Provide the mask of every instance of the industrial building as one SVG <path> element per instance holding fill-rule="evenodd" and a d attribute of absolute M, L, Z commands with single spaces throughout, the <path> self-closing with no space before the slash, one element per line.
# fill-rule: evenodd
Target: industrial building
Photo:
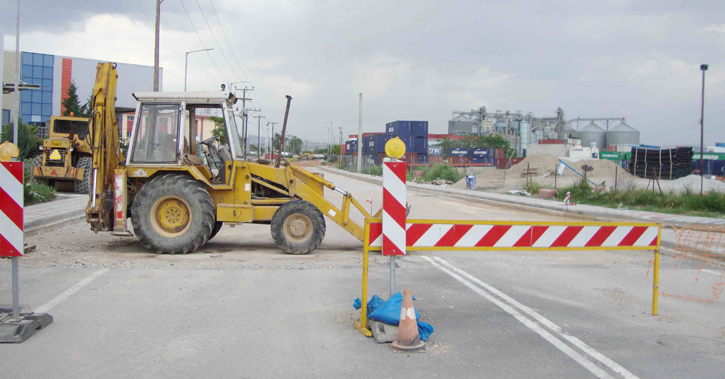
<path fill-rule="evenodd" d="M 95 80 L 97 63 L 109 61 L 21 51 L 21 82 L 31 85 L 37 85 L 37 89 L 21 90 L 20 105 L 20 117 L 23 122 L 37 125 L 42 129 L 52 116 L 59 116 L 63 113 L 62 101 L 66 96 L 71 82 L 75 83 L 81 106 L 91 94 Z M 123 63 L 117 63 L 117 70 L 119 75 L 116 105 L 118 114 L 135 109 L 136 102 L 131 93 L 153 90 L 153 66 L 148 66 Z M 4 71 L 1 76 L 5 88 L 15 81 L 14 73 L 16 72 L 16 51 L 5 51 L 3 55 Z M 13 92 L 7 93 L 3 90 L 2 125 L 6 125 L 14 119 L 13 111 L 14 97 Z M 159 75 L 159 86 L 161 91 L 163 80 L 163 68 Z"/>

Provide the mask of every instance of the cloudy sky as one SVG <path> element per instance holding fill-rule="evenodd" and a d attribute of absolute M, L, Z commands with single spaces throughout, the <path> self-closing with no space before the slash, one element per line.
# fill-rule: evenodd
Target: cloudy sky
<path fill-rule="evenodd" d="M 701 63 L 711 64 L 707 75 L 705 125 L 706 144 L 725 140 L 725 8 L 720 0 L 683 1 L 665 0 L 630 1 L 626 0 L 479 1 L 387 1 L 165 0 L 162 5 L 161 54 L 165 90 L 183 90 L 184 52 L 209 47 L 215 51 L 190 55 L 189 90 L 218 90 L 220 83 L 247 80 L 255 87 L 254 103 L 270 121 L 282 122 L 286 95 L 293 97 L 289 128 L 293 134 L 314 140 L 325 141 L 324 120 L 342 128 L 345 135 L 357 132 L 358 93 L 364 93 L 364 131 L 383 131 L 384 122 L 401 119 L 429 120 L 431 132 L 445 133 L 452 110 L 468 110 L 484 105 L 490 110 L 519 110 L 543 117 L 553 115 L 558 106 L 564 109 L 566 118 L 584 117 L 626 117 L 628 123 L 642 132 L 642 143 L 665 145 L 699 144 Z M 154 0 L 23 1 L 21 5 L 21 50 L 149 65 L 153 65 Z M 6 30 L 5 47 L 15 47 L 15 1 L 5 0 L 0 3 L 0 22 Z"/>

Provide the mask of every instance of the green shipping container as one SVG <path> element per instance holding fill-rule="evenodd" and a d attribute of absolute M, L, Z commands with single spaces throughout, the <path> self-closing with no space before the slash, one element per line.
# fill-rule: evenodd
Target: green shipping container
<path fill-rule="evenodd" d="M 600 159 L 604 159 L 619 162 L 622 160 L 623 154 L 622 152 L 600 152 Z"/>
<path fill-rule="evenodd" d="M 704 160 L 715 160 L 724 161 L 725 159 L 725 153 L 710 153 L 706 152 L 703 157 Z M 699 161 L 700 159 L 700 153 L 693 153 L 693 157 L 692 160 L 695 161 Z"/>

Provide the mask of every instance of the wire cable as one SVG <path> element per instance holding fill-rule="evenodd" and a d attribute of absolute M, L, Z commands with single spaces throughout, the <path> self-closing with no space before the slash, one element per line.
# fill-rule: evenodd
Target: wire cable
<path fill-rule="evenodd" d="M 233 75 L 240 81 L 241 81 L 241 79 L 237 74 L 233 67 L 230 63 L 223 51 L 223 50 L 216 37 L 202 9 L 198 0 L 196 0 L 196 2 L 199 8 L 205 22 L 211 33 L 214 40 L 217 45 L 222 56 L 232 71 Z"/>
<path fill-rule="evenodd" d="M 191 19 L 190 15 L 185 6 L 183 0 L 180 0 L 181 3 L 183 8 L 189 19 L 191 24 L 201 43 L 205 50 L 207 47 L 204 42 L 194 24 L 192 19 Z M 212 56 L 207 49 L 207 54 L 208 54 L 212 62 L 228 84 L 229 80 L 214 60 Z"/>
<path fill-rule="evenodd" d="M 219 24 L 223 34 L 225 40 L 231 52 L 235 62 L 240 71 L 245 78 L 245 79 L 249 80 L 249 79 L 239 63 L 239 62 L 234 51 L 231 46 L 227 37 L 224 29 L 217 12 L 213 4 L 213 0 L 209 0 L 215 16 Z"/>

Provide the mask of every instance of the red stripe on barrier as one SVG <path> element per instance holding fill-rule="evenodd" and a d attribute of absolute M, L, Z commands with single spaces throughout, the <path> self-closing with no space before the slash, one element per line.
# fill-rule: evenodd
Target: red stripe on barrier
<path fill-rule="evenodd" d="M 0 187 L 0 209 L 22 232 L 23 228 L 23 208 L 18 204 L 6 193 L 4 189 Z M 0 231 L 0 233 L 7 233 L 10 231 Z"/>
<path fill-rule="evenodd" d="M 632 229 L 619 244 L 618 246 L 633 246 L 636 242 L 642 235 L 647 229 L 647 227 L 633 227 Z"/>
<path fill-rule="evenodd" d="M 516 243 L 514 243 L 513 247 L 527 247 L 531 246 L 532 242 L 532 228 L 530 227 L 522 236 Z"/>
<path fill-rule="evenodd" d="M 382 235 L 382 223 L 371 223 L 369 227 L 369 243 L 373 242 Z"/>
<path fill-rule="evenodd" d="M 19 183 L 23 184 L 23 170 L 22 163 L 18 162 L 2 162 L 2 164 L 15 178 Z"/>
<path fill-rule="evenodd" d="M 606 240 L 614 231 L 618 227 L 614 226 L 602 226 L 590 239 L 585 245 L 586 247 L 595 246 L 601 246 Z"/>
<path fill-rule="evenodd" d="M 0 256 L 5 257 L 19 257 L 23 255 L 8 241 L 0 234 Z"/>
<path fill-rule="evenodd" d="M 653 240 L 649 245 L 650 246 L 657 246 L 658 238 L 658 236 L 655 236 Z"/>
<path fill-rule="evenodd" d="M 383 188 L 383 197 L 384 211 L 394 220 L 400 225 L 404 231 L 406 227 L 405 219 L 406 221 L 406 210 L 405 206 L 398 201 L 386 188 Z"/>
<path fill-rule="evenodd" d="M 582 226 L 567 226 L 564 230 L 560 236 L 551 244 L 551 247 L 564 247 L 568 246 L 571 242 L 578 234 L 583 228 Z"/>
<path fill-rule="evenodd" d="M 390 240 L 386 235 L 383 235 L 383 251 L 385 251 L 385 255 L 405 255 L 402 250 L 391 241 Z"/>
<path fill-rule="evenodd" d="M 531 230 L 531 242 L 529 246 L 533 246 L 544 233 L 548 230 L 549 226 L 533 226 Z"/>
<path fill-rule="evenodd" d="M 478 247 L 492 247 L 495 243 L 499 241 L 502 236 L 513 226 L 511 225 L 494 225 L 485 236 L 483 236 L 475 246 Z"/>
<path fill-rule="evenodd" d="M 405 184 L 406 182 L 406 171 L 405 162 L 385 162 L 385 163 L 394 174 Z"/>
<path fill-rule="evenodd" d="M 406 233 L 407 246 L 413 246 L 432 226 L 432 224 L 413 224 L 408 229 Z"/>
<path fill-rule="evenodd" d="M 449 230 L 434 246 L 442 246 L 451 247 L 455 245 L 474 225 L 453 225 Z"/>

